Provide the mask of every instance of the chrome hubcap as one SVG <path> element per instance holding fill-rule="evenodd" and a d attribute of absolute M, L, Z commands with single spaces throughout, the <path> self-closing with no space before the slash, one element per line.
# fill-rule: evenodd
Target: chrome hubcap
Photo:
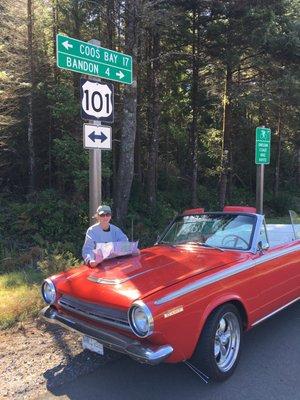
<path fill-rule="evenodd" d="M 238 354 L 240 343 L 240 334 L 241 336 L 239 321 L 235 314 L 231 312 L 227 312 L 229 313 L 224 314 L 220 320 L 218 326 L 215 336 L 214 347 L 214 355 L 218 368 L 223 372 L 227 372 L 232 367 L 236 360 Z"/>

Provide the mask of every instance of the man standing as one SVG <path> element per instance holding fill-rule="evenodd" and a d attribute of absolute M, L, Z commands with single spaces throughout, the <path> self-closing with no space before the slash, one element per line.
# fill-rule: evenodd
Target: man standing
<path fill-rule="evenodd" d="M 82 250 L 82 254 L 85 264 L 92 268 L 98 265 L 102 260 L 101 256 L 96 255 L 95 257 L 94 251 L 96 248 L 97 243 L 117 242 L 122 241 L 128 241 L 127 236 L 123 233 L 121 229 L 110 223 L 111 217 L 111 208 L 106 205 L 102 205 L 98 207 L 95 217 L 98 222 L 90 227 L 89 227 L 86 233 L 85 241 Z"/>

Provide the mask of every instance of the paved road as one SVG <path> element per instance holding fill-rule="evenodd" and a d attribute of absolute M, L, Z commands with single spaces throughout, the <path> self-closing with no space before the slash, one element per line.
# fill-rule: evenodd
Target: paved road
<path fill-rule="evenodd" d="M 110 362 L 102 366 L 91 374 L 80 378 L 73 382 L 60 387 L 53 392 L 46 395 L 43 400 L 63 399 L 82 400 L 106 399 L 113 400 L 119 399 L 126 400 L 154 400 L 158 399 L 187 400 L 191 399 L 216 400 L 300 400 L 300 301 L 261 324 L 245 335 L 244 347 L 240 363 L 231 379 L 222 384 L 204 383 L 182 363 L 174 365 L 163 364 L 155 367 L 143 366 L 125 357 Z"/>

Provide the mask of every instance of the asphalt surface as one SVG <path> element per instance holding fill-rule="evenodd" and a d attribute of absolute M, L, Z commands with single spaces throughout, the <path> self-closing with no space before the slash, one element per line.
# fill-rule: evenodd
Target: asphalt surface
<path fill-rule="evenodd" d="M 95 371 L 72 382 L 59 387 L 38 399 L 45 400 L 62 399 L 83 400 L 106 399 L 113 400 L 117 399 L 128 400 L 184 399 L 219 400 L 300 400 L 300 301 L 267 320 L 245 334 L 244 345 L 240 362 L 233 376 L 225 382 L 220 384 L 210 383 L 206 384 L 184 364 L 162 364 L 155 367 L 143 366 L 124 356 L 101 366 Z"/>

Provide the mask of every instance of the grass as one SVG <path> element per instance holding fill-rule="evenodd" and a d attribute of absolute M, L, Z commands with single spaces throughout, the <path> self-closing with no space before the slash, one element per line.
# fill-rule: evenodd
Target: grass
<path fill-rule="evenodd" d="M 58 252 L 57 248 L 55 251 L 44 250 L 38 247 L 34 247 L 29 250 L 20 254 L 14 254 L 10 251 L 2 251 L 2 255 L 6 256 L 0 260 L 0 330 L 8 328 L 12 326 L 16 323 L 37 315 L 40 309 L 45 305 L 40 294 L 40 287 L 44 278 L 58 272 L 63 271 L 75 265 L 80 263 L 70 251 Z"/>
<path fill-rule="evenodd" d="M 36 316 L 38 312 L 43 306 L 43 302 L 40 295 L 40 287 L 43 277 L 41 273 L 33 269 L 26 269 L 26 271 L 21 270 L 2 274 L 0 276 L 0 296 L 1 300 L 0 305 L 0 330 L 13 326 L 16 322 L 23 321 L 29 317 Z"/>

